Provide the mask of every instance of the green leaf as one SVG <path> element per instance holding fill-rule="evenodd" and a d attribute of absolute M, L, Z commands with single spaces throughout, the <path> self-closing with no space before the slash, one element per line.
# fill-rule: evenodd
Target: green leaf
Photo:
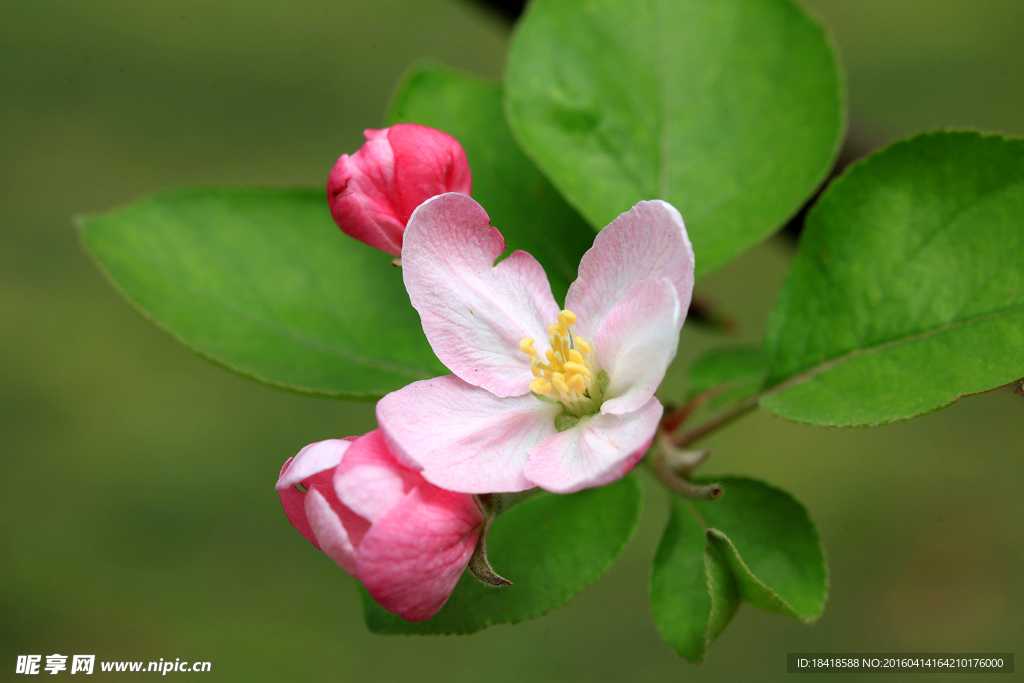
<path fill-rule="evenodd" d="M 705 480 L 701 483 L 719 482 L 725 491 L 721 498 L 711 502 L 695 503 L 695 507 L 707 526 L 709 540 L 714 539 L 737 579 L 744 600 L 764 610 L 794 617 L 808 623 L 817 619 L 823 611 L 828 589 L 827 571 L 820 537 L 806 509 L 788 493 L 754 479 L 732 476 Z"/>
<path fill-rule="evenodd" d="M 925 134 L 896 144 L 853 167 L 825 193 L 809 215 L 799 250 L 770 321 L 766 341 L 772 388 L 760 404 L 777 415 L 800 422 L 844 426 L 877 424 L 907 419 L 947 406 L 960 397 L 996 388 L 1024 376 L 1024 140 L 962 132 Z"/>
<path fill-rule="evenodd" d="M 639 0 L 627 4 L 610 0 L 533 0 L 514 35 L 508 59 L 506 104 L 510 123 L 522 145 L 570 202 L 598 229 L 641 200 L 659 198 L 669 201 L 682 213 L 695 249 L 698 276 L 714 270 L 771 233 L 794 214 L 825 176 L 838 149 L 844 126 L 844 95 L 835 55 L 822 28 L 790 0 Z"/>
<path fill-rule="evenodd" d="M 487 545 L 489 558 L 496 571 L 513 582 L 513 586 L 498 588 L 484 586 L 467 573 L 463 575 L 452 596 L 439 613 L 425 622 L 410 623 L 382 609 L 364 592 L 364 614 L 369 629 L 375 633 L 394 634 L 438 634 L 471 633 L 498 623 L 513 623 L 539 616 L 566 603 L 604 573 L 623 549 L 635 530 L 641 510 L 641 491 L 634 477 L 628 476 L 613 485 L 568 495 L 541 494 L 525 500 L 498 517 L 490 532 Z"/>
<path fill-rule="evenodd" d="M 389 108 L 388 123 L 411 122 L 443 130 L 459 140 L 467 155 L 473 178 L 472 195 L 486 210 L 492 222 L 502 233 L 509 248 L 526 250 L 545 267 L 556 299 L 563 302 L 569 285 L 576 277 L 580 258 L 593 243 L 593 234 L 583 219 L 563 199 L 532 162 L 524 155 L 511 135 L 503 113 L 501 86 L 438 65 L 424 64 L 409 71 L 398 87 Z"/>
<path fill-rule="evenodd" d="M 716 388 L 740 389 L 757 388 L 763 380 L 766 372 L 766 366 L 763 349 L 759 347 L 733 347 L 731 348 L 715 348 L 698 358 L 690 368 L 688 398 Z"/>
<path fill-rule="evenodd" d="M 445 374 L 445 369 L 432 353 L 404 289 L 400 270 L 389 265 L 390 257 L 345 236 L 333 224 L 323 190 L 267 190 L 197 188 L 165 191 L 104 215 L 79 219 L 80 238 L 113 283 L 144 315 L 194 351 L 238 373 L 281 388 L 339 397 L 375 399 L 414 380 Z"/>
<path fill-rule="evenodd" d="M 702 661 L 709 644 L 723 630 L 740 605 L 739 589 L 729 567 L 721 557 L 716 547 L 709 546 L 706 553 L 703 527 L 689 510 L 685 501 L 674 497 L 670 518 L 656 553 L 653 565 L 650 591 L 654 618 L 660 634 L 684 658 L 694 663 Z"/>
<path fill-rule="evenodd" d="M 726 493 L 715 501 L 692 504 L 674 497 L 670 518 L 654 560 L 651 585 L 652 608 L 660 634 L 682 656 L 695 664 L 702 660 L 709 644 L 721 634 L 743 601 L 768 611 L 789 616 L 808 623 L 818 618 L 823 610 L 828 588 L 827 573 L 820 538 L 805 509 L 785 492 L 755 480 L 739 477 L 718 478 Z"/>
<path fill-rule="evenodd" d="M 714 390 L 717 392 L 708 402 L 704 409 L 712 411 L 718 410 L 755 396 L 763 385 L 767 370 L 763 348 L 757 347 L 734 347 L 713 349 L 696 360 L 690 370 L 689 379 L 688 400 L 702 393 Z"/>

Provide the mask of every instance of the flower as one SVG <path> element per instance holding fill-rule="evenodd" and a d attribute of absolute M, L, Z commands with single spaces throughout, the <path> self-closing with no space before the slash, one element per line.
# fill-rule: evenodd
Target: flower
<path fill-rule="evenodd" d="M 494 265 L 506 243 L 481 206 L 465 195 L 447 194 L 431 199 L 416 210 L 407 227 L 402 255 L 404 282 L 434 353 L 455 374 L 417 382 L 384 397 L 377 405 L 377 418 L 393 454 L 434 484 L 450 490 L 471 493 L 522 491 L 535 485 L 559 494 L 607 484 L 625 475 L 643 457 L 654 436 L 664 408 L 653 395 L 676 353 L 679 332 L 690 302 L 694 278 L 694 255 L 679 211 L 663 201 L 641 202 L 605 227 L 581 261 L 578 279 L 569 287 L 565 310 L 558 309 L 542 266 L 529 254 L 518 250 Z"/>
<path fill-rule="evenodd" d="M 276 485 L 289 520 L 305 537 L 365 586 L 370 595 L 383 607 L 409 621 L 422 621 L 432 616 L 445 604 L 472 556 L 485 520 L 474 496 L 442 490 L 398 462 L 388 450 L 379 429 L 362 436 L 313 443 L 285 462 Z"/>
<path fill-rule="evenodd" d="M 341 155 L 330 173 L 327 186 L 328 201 L 334 220 L 345 233 L 371 246 L 396 256 L 401 254 L 403 232 L 411 214 L 422 202 L 436 195 L 449 192 L 471 193 L 471 175 L 463 148 L 453 137 L 439 130 L 415 124 L 398 124 L 382 130 L 367 129 L 363 132 L 367 141 L 354 155 Z"/>

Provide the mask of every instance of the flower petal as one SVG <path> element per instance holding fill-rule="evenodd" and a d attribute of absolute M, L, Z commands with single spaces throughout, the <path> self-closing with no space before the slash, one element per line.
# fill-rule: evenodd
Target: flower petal
<path fill-rule="evenodd" d="M 378 521 L 389 510 L 400 502 L 412 488 L 422 481 L 422 476 L 399 463 L 386 447 L 382 431 L 378 429 L 370 432 L 355 441 L 345 454 L 344 460 L 334 473 L 333 486 L 340 501 L 358 515 L 373 523 Z"/>
<path fill-rule="evenodd" d="M 436 355 L 445 365 L 466 382 L 486 389 L 499 396 L 518 396 L 528 393 L 532 378 L 528 358 L 518 347 L 523 337 L 544 339 L 548 325 L 554 321 L 559 312 L 543 269 L 533 256 L 518 250 L 494 266 L 495 259 L 506 250 L 504 239 L 496 228 L 490 227 L 489 217 L 480 205 L 466 195 L 450 193 L 432 199 L 417 207 L 406 228 L 402 253 L 403 277 L 412 304 L 419 312 L 425 333 Z"/>
<path fill-rule="evenodd" d="M 319 548 L 323 550 L 327 555 L 352 576 L 357 576 L 356 571 L 355 544 L 349 534 L 337 510 L 317 488 L 309 490 L 305 495 L 305 511 Z"/>
<path fill-rule="evenodd" d="M 398 217 L 403 225 L 407 223 L 411 215 L 420 204 L 433 196 L 447 192 L 455 192 L 469 195 L 471 191 L 471 172 L 464 150 L 455 138 L 439 130 L 416 124 L 395 124 L 387 130 L 387 138 L 394 154 L 394 187 L 397 201 Z"/>
<path fill-rule="evenodd" d="M 348 438 L 326 440 L 307 445 L 293 458 L 286 462 L 276 485 L 277 490 L 284 490 L 302 482 L 314 475 L 337 466 L 352 443 L 358 437 L 346 437 Z"/>
<path fill-rule="evenodd" d="M 534 485 L 522 474 L 530 449 L 555 432 L 554 419 L 563 407 L 540 401 L 532 395 L 501 398 L 450 375 L 430 380 L 415 382 L 384 397 L 377 405 L 377 418 L 392 453 L 408 466 L 422 468 L 421 475 L 433 484 L 449 490 L 470 493 L 512 492 L 528 489 Z"/>
<path fill-rule="evenodd" d="M 663 410 L 657 398 L 651 398 L 641 409 L 624 415 L 600 414 L 582 418 L 575 427 L 550 437 L 530 451 L 530 458 L 526 468 L 526 476 L 535 484 L 553 493 L 567 493 L 608 484 L 626 475 L 646 453 L 655 435 Z"/>
<path fill-rule="evenodd" d="M 320 547 L 310 526 L 305 510 L 305 502 L 306 492 L 301 491 L 293 485 L 288 485 L 281 489 L 279 480 L 279 495 L 288 520 L 308 541 L 318 548 Z M 282 479 L 294 457 L 285 462 L 281 472 Z"/>
<path fill-rule="evenodd" d="M 391 146 L 381 131 L 366 130 L 367 141 L 354 155 L 341 155 L 329 175 L 327 187 L 328 202 L 335 222 L 347 234 L 387 253 L 400 255 L 404 222 L 396 215 L 395 200 L 395 160 Z"/>
<path fill-rule="evenodd" d="M 665 278 L 646 280 L 636 283 L 604 319 L 594 338 L 598 366 L 609 374 L 609 383 L 601 409 L 602 413 L 623 414 L 639 409 L 654 395 L 677 351 L 680 327 L 678 323 L 681 313 L 677 293 L 673 283 Z"/>
<path fill-rule="evenodd" d="M 350 444 L 356 437 L 348 437 L 341 440 L 328 440 L 314 443 L 306 446 L 295 456 L 287 460 L 281 470 L 276 487 L 279 491 L 281 501 L 289 521 L 308 540 L 315 546 L 319 547 L 308 521 L 305 510 L 305 492 L 296 488 L 296 484 L 301 484 L 307 491 L 315 486 L 326 489 L 330 487 L 333 476 L 332 470 L 338 465 Z"/>
<path fill-rule="evenodd" d="M 379 520 L 364 537 L 357 554 L 357 575 L 373 598 L 384 608 L 410 621 L 422 621 L 434 615 L 444 604 L 454 589 L 474 550 L 483 521 L 481 513 L 471 496 L 449 492 L 424 483 L 414 488 L 402 501 Z"/>
<path fill-rule="evenodd" d="M 566 307 L 578 315 L 577 331 L 588 340 L 596 333 L 608 312 L 626 295 L 634 284 L 652 277 L 669 279 L 677 289 L 680 308 L 684 313 L 679 322 L 681 327 L 690 303 L 694 281 L 694 254 L 680 214 L 672 205 L 660 200 L 641 202 L 618 217 L 598 234 L 592 248 L 582 257 L 577 280 L 571 285 L 567 295 Z"/>

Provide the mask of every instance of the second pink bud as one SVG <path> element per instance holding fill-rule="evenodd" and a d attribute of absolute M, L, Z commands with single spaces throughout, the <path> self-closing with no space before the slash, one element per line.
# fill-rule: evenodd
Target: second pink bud
<path fill-rule="evenodd" d="M 385 129 L 363 131 L 367 141 L 355 154 L 341 156 L 330 173 L 327 186 L 327 195 L 333 219 L 345 233 L 369 245 L 393 255 L 400 257 L 404 230 L 411 214 L 420 204 L 434 196 L 449 192 L 471 194 L 471 174 L 464 150 L 454 138 L 441 131 L 416 124 L 397 124 Z"/>

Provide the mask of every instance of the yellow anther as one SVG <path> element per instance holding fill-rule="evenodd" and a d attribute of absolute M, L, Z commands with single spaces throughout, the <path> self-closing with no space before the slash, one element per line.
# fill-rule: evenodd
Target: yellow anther
<path fill-rule="evenodd" d="M 552 386 L 548 381 L 543 378 L 538 378 L 531 381 L 529 386 L 532 392 L 539 394 L 545 394 L 551 391 Z"/>
<path fill-rule="evenodd" d="M 585 381 L 582 375 L 576 374 L 569 378 L 566 383 L 569 389 L 574 392 L 578 392 L 582 393 L 586 387 Z"/>
<path fill-rule="evenodd" d="M 566 374 L 572 374 L 581 375 L 588 378 L 591 374 L 589 369 L 583 364 L 572 362 L 568 362 L 563 365 Z"/>
<path fill-rule="evenodd" d="M 576 416 L 593 414 L 599 407 L 603 396 L 593 394 L 598 387 L 594 380 L 597 373 L 592 344 L 574 335 L 570 329 L 577 323 L 577 315 L 568 309 L 558 313 L 558 322 L 548 326 L 548 346 L 541 355 L 536 349 L 532 338 L 523 338 L 520 342 L 520 350 L 529 355 L 532 374 L 534 378 L 529 385 L 532 392 L 541 397 L 547 397 L 560 400 L 566 407 L 568 413 Z"/>

